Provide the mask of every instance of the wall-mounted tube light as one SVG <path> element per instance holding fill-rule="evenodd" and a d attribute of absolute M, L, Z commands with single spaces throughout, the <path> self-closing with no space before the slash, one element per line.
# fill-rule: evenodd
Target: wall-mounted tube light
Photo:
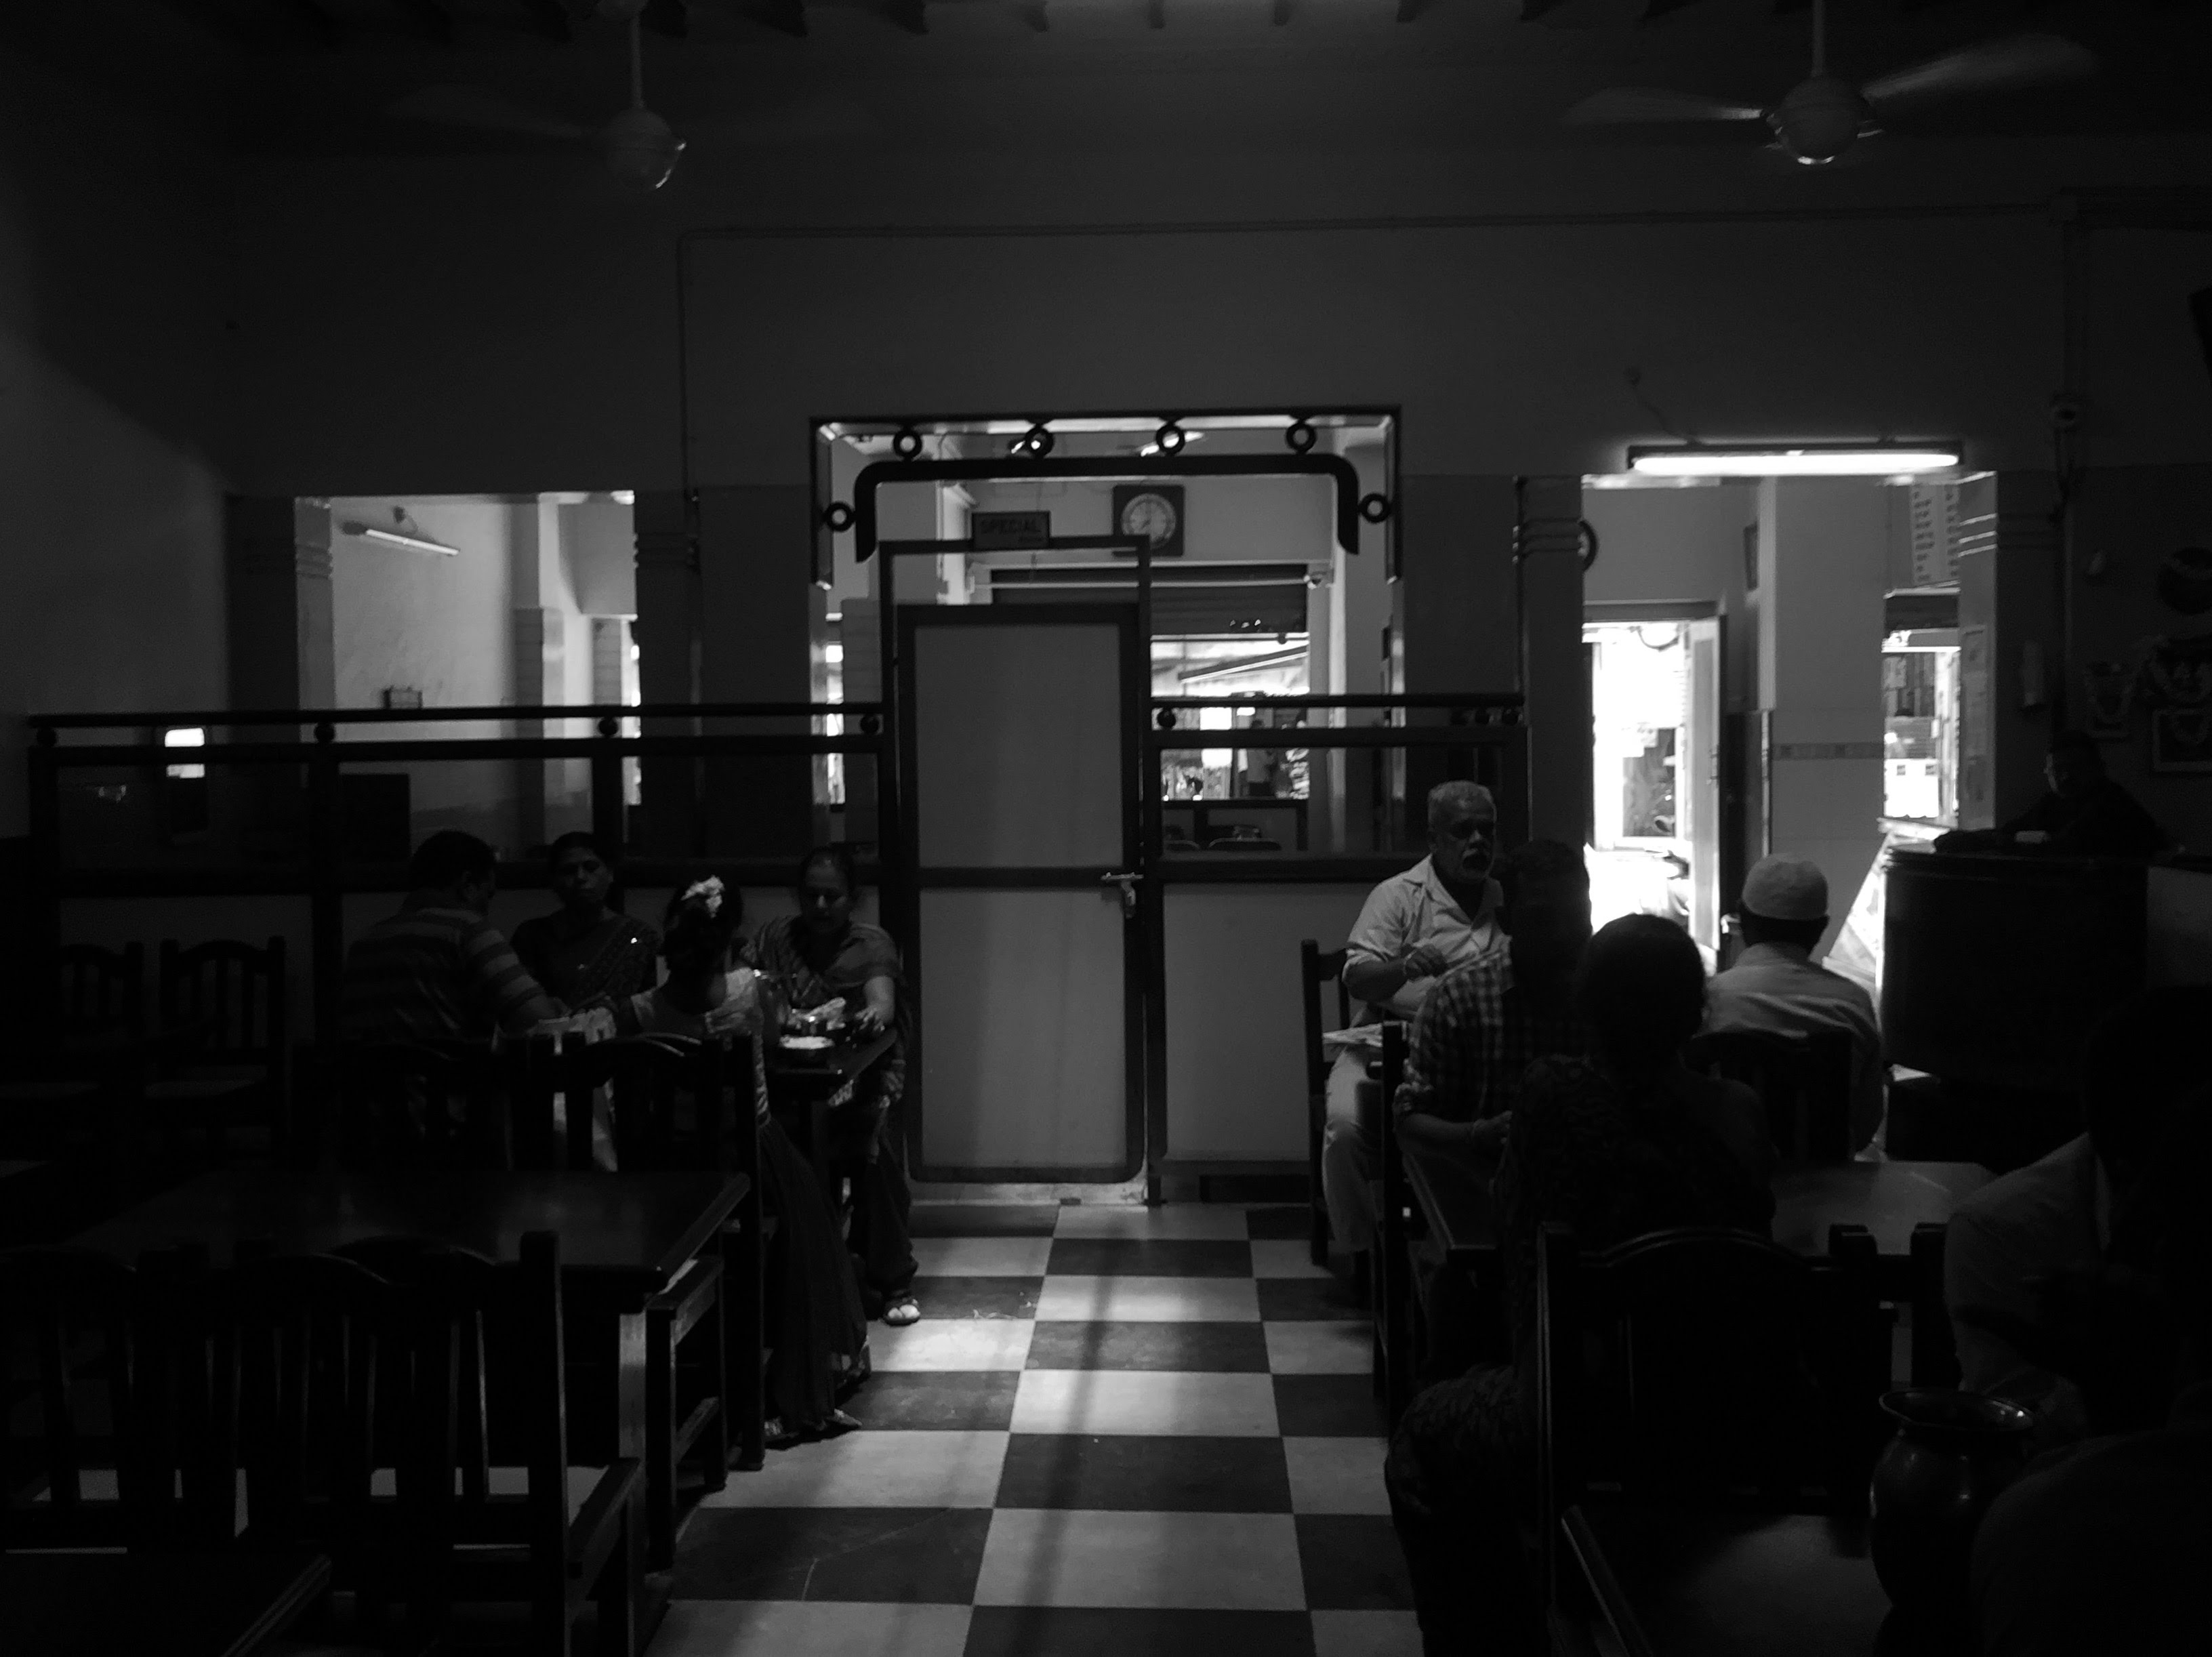
<path fill-rule="evenodd" d="M 459 549 L 417 536 L 368 525 L 355 521 L 341 523 L 340 528 L 344 534 L 408 549 L 450 556 L 459 556 Z"/>
<path fill-rule="evenodd" d="M 1890 442 L 1855 443 L 1693 444 L 1630 447 L 1626 456 L 1631 471 L 1657 476 L 1899 476 L 1954 469 L 1962 463 L 1962 446 L 1950 441 Z"/>

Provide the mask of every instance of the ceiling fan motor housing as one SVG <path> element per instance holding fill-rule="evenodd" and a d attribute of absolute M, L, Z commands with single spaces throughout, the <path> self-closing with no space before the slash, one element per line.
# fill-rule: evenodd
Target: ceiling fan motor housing
<path fill-rule="evenodd" d="M 647 190 L 657 190 L 671 178 L 685 144 L 665 119 L 648 109 L 635 107 L 619 112 L 606 124 L 599 135 L 599 148 L 609 168 L 623 179 Z"/>
<path fill-rule="evenodd" d="M 1823 165 L 1839 157 L 1872 120 L 1872 111 L 1856 88 L 1840 77 L 1823 75 L 1811 77 L 1795 87 L 1767 116 L 1768 123 L 1788 153 L 1803 165 Z"/>

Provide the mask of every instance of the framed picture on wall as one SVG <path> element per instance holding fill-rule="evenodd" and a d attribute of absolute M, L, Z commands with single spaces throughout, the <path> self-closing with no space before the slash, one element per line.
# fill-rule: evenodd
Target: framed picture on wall
<path fill-rule="evenodd" d="M 2212 774 L 2212 705 L 2182 707 L 2159 707 L 2151 715 L 2151 768 L 2154 773 Z"/>

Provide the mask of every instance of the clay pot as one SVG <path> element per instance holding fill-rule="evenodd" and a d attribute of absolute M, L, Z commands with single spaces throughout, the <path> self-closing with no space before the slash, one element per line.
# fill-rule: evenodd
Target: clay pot
<path fill-rule="evenodd" d="M 1908 1389 L 1886 1394 L 1880 1405 L 1897 1424 L 1897 1433 L 1876 1464 L 1871 1479 L 1870 1550 L 1879 1580 L 1899 1611 L 1917 1618 L 1955 1622 L 1967 1616 L 1969 1562 L 1976 1530 L 1990 1502 L 2024 1467 L 2035 1417 L 2019 1405 L 1977 1394 L 1939 1389 Z"/>

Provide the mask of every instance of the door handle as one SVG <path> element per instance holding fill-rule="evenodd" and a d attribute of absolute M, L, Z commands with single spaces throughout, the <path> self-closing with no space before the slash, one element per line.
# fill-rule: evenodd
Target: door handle
<path fill-rule="evenodd" d="M 1119 885 L 1125 917 L 1134 916 L 1137 906 L 1136 883 L 1145 877 L 1139 871 L 1109 871 L 1101 877 L 1101 883 Z"/>

